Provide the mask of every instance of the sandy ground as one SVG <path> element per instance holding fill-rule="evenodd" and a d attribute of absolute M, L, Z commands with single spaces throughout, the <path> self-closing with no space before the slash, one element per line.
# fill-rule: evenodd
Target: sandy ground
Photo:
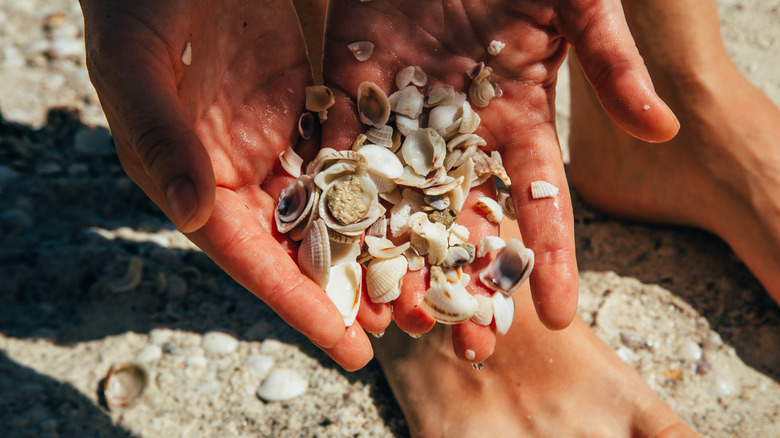
<path fill-rule="evenodd" d="M 218 269 L 171 227 L 151 202 L 124 176 L 113 153 L 106 125 L 84 67 L 81 16 L 76 2 L 61 0 L 0 0 L 0 317 L 0 436 L 117 436 L 408 436 L 405 421 L 375 363 L 356 373 L 346 373 Z M 780 436 L 780 310 L 722 240 L 701 231 L 615 221 L 589 208 L 574 194 L 577 244 L 581 275 L 581 315 L 605 341 L 651 385 L 687 421 L 709 437 Z M 746 75 L 776 101 L 780 100 L 780 0 L 719 1 L 724 34 L 731 55 Z M 101 407 L 97 388 L 111 364 L 134 360 L 144 364 L 150 376 L 147 390 L 132 408 L 110 412 Z M 305 394 L 284 402 L 265 402 L 254 394 L 270 371 L 291 368 L 309 383 Z M 561 139 L 567 136 L 568 102 L 565 73 L 561 80 L 559 112 Z"/>

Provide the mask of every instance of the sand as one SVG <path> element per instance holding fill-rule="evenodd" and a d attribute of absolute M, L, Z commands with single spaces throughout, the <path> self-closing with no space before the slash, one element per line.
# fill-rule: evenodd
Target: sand
<path fill-rule="evenodd" d="M 125 176 L 114 156 L 106 124 L 84 66 L 81 17 L 77 3 L 63 0 L 0 0 L 0 319 L 0 436 L 113 436 L 122 437 L 189 436 L 408 436 L 405 422 L 375 362 L 356 373 L 346 373 L 188 243 Z M 573 192 L 581 290 L 580 316 L 688 422 L 709 437 L 780 436 L 780 310 L 727 245 L 715 236 L 696 230 L 638 224 L 614 220 L 591 209 Z M 780 102 L 780 1 L 719 1 L 722 24 L 728 48 L 738 67 L 776 102 Z M 149 387 L 135 405 L 125 410 L 105 410 L 97 389 L 112 363 L 142 362 L 149 373 Z M 270 371 L 292 369 L 308 382 L 305 394 L 282 402 L 263 401 L 255 393 Z M 568 99 L 564 72 L 559 89 L 559 126 L 562 140 L 567 136 Z"/>

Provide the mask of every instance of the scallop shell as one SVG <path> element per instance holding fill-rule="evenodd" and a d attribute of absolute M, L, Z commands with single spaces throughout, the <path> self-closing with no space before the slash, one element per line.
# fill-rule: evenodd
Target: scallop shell
<path fill-rule="evenodd" d="M 345 262 L 331 267 L 329 271 L 329 278 L 324 290 L 341 314 L 347 327 L 351 326 L 354 323 L 360 304 L 362 281 L 362 270 L 361 265 L 356 262 Z"/>
<path fill-rule="evenodd" d="M 534 254 L 532 250 L 524 246 L 522 242 L 517 239 L 509 239 L 506 243 L 506 245 L 496 256 L 487 267 L 480 272 L 480 279 L 488 288 L 509 295 L 521 284 L 527 279 L 533 269 L 534 261 Z"/>
<path fill-rule="evenodd" d="M 410 246 L 410 241 L 397 246 L 391 241 L 389 239 L 371 236 L 365 236 L 365 243 L 371 256 L 378 258 L 389 258 L 396 257 L 403 254 Z"/>
<path fill-rule="evenodd" d="M 485 326 L 490 325 L 493 319 L 494 306 L 493 301 L 490 297 L 483 295 L 474 295 L 477 300 L 478 304 L 477 310 L 471 319 L 477 324 Z"/>
<path fill-rule="evenodd" d="M 299 118 L 298 124 L 298 128 L 299 134 L 303 139 L 307 140 L 311 138 L 314 132 L 315 126 L 314 117 L 312 113 L 307 111 L 308 112 L 303 112 Z"/>
<path fill-rule="evenodd" d="M 285 150 L 279 155 L 279 159 L 282 167 L 287 173 L 296 178 L 301 176 L 301 172 L 303 160 L 293 149 L 289 144 Z M 310 114 L 309 112 L 304 114 Z"/>
<path fill-rule="evenodd" d="M 500 41 L 496 40 L 492 40 L 490 44 L 488 45 L 487 49 L 488 53 L 492 56 L 498 56 L 503 48 L 504 48 L 506 44 Z"/>
<path fill-rule="evenodd" d="M 425 105 L 427 107 L 433 107 L 441 105 L 461 105 L 466 99 L 466 95 L 455 91 L 453 86 L 447 85 L 434 85 L 429 87 L 426 94 Z"/>
<path fill-rule="evenodd" d="M 112 410 L 126 408 L 132 406 L 141 395 L 148 384 L 148 373 L 142 365 L 135 363 L 113 364 L 107 374 L 103 382 L 103 394 L 105 398 L 106 405 Z"/>
<path fill-rule="evenodd" d="M 331 89 L 323 85 L 317 85 L 313 86 L 309 86 L 305 88 L 305 106 L 308 111 L 317 112 L 324 111 L 331 107 L 335 102 L 335 96 Z"/>
<path fill-rule="evenodd" d="M 376 127 L 380 127 L 386 124 L 389 119 L 390 113 L 390 106 L 386 94 L 375 83 L 367 81 L 360 83 L 357 94 L 357 103 L 359 118 L 364 124 Z"/>
<path fill-rule="evenodd" d="M 481 148 L 471 157 L 474 161 L 474 169 L 475 173 L 478 178 L 478 182 L 473 186 L 478 185 L 487 180 L 491 175 L 499 178 L 506 187 L 511 186 L 511 181 L 503 165 L 500 155 L 497 151 L 493 151 L 489 157 Z"/>
<path fill-rule="evenodd" d="M 371 56 L 374 48 L 374 44 L 369 41 L 358 41 L 348 44 L 347 46 L 350 51 L 359 62 L 367 61 Z"/>
<path fill-rule="evenodd" d="M 434 223 L 430 222 L 426 214 L 421 211 L 412 215 L 409 221 L 412 231 L 425 239 L 428 243 L 428 262 L 433 265 L 438 265 L 444 262 L 447 255 L 448 243 L 448 236 L 446 227 L 440 223 Z"/>
<path fill-rule="evenodd" d="M 469 294 L 465 287 L 460 284 L 453 284 L 445 281 L 432 283 L 430 287 L 426 292 L 423 299 L 422 306 L 436 321 L 445 324 L 454 324 L 464 322 L 474 315 L 478 307 L 478 303 L 476 298 Z"/>
<path fill-rule="evenodd" d="M 372 302 L 377 303 L 386 303 L 396 299 L 400 296 L 403 278 L 407 271 L 408 264 L 407 258 L 400 254 L 393 257 L 387 258 L 379 258 L 372 260 L 367 269 L 366 280 L 367 292 Z"/>
<path fill-rule="evenodd" d="M 496 201 L 491 198 L 487 197 L 480 197 L 477 201 L 477 206 L 485 213 L 487 218 L 491 221 L 498 224 L 502 221 L 503 217 L 503 211 L 500 205 Z"/>
<path fill-rule="evenodd" d="M 514 301 L 511 296 L 508 296 L 501 293 L 495 293 L 491 298 L 493 306 L 493 316 L 495 321 L 497 333 L 503 335 L 507 333 L 513 321 L 515 309 Z"/>
<path fill-rule="evenodd" d="M 399 158 L 388 149 L 378 145 L 367 144 L 360 148 L 357 153 L 363 156 L 367 162 L 369 171 L 377 174 L 383 177 L 391 179 L 397 178 L 402 175 L 404 167 Z"/>
<path fill-rule="evenodd" d="M 301 272 L 316 283 L 323 289 L 328 283 L 331 263 L 331 259 L 330 240 L 328 236 L 328 230 L 323 219 L 317 219 L 309 228 L 302 241 L 298 251 L 297 261 Z"/>
<path fill-rule="evenodd" d="M 391 148 L 393 144 L 393 129 L 390 125 L 385 125 L 379 128 L 373 127 L 369 128 L 365 134 L 367 140 L 374 144 L 387 148 Z"/>
<path fill-rule="evenodd" d="M 481 258 L 491 252 L 505 247 L 506 243 L 501 237 L 497 236 L 485 236 L 479 241 L 476 256 Z"/>
<path fill-rule="evenodd" d="M 282 190 L 278 198 L 277 207 L 274 212 L 275 223 L 279 232 L 283 233 L 287 233 L 300 224 L 310 218 L 318 197 L 316 192 L 314 183 L 312 178 L 307 175 L 302 175 Z"/>
<path fill-rule="evenodd" d="M 551 183 L 545 181 L 539 180 L 541 181 L 535 181 L 531 183 L 531 191 L 533 199 L 548 198 L 554 198 L 557 196 L 559 189 Z"/>
<path fill-rule="evenodd" d="M 405 140 L 401 148 L 401 152 L 404 160 L 418 175 L 426 175 L 433 170 L 442 166 L 446 153 L 446 144 L 444 139 L 433 129 L 428 128 L 426 129 L 420 129 L 411 133 Z"/>
<path fill-rule="evenodd" d="M 388 98 L 391 110 L 395 113 L 400 114 L 415 119 L 419 117 L 422 113 L 424 100 L 424 97 L 415 86 L 407 86 L 390 95 Z"/>
<path fill-rule="evenodd" d="M 460 122 L 462 115 L 462 105 L 449 104 L 451 105 L 440 105 L 435 107 L 430 111 L 428 121 L 428 127 L 436 130 L 443 138 L 448 139 L 457 134 L 460 128 Z"/>

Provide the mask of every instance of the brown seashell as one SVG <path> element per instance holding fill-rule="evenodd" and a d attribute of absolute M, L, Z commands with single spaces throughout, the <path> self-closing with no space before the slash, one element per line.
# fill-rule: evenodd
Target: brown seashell
<path fill-rule="evenodd" d="M 376 127 L 380 127 L 388 123 L 390 112 L 390 104 L 386 94 L 375 83 L 367 81 L 360 83 L 357 94 L 357 104 L 359 117 L 362 123 Z"/>
<path fill-rule="evenodd" d="M 325 111 L 335 103 L 335 96 L 332 91 L 327 86 L 321 85 L 314 86 L 309 86 L 305 88 L 305 106 L 308 111 L 317 112 Z"/>
<path fill-rule="evenodd" d="M 106 404 L 111 410 L 131 407 L 142 394 L 148 383 L 148 373 L 142 365 L 135 363 L 114 364 L 104 379 L 103 392 Z"/>

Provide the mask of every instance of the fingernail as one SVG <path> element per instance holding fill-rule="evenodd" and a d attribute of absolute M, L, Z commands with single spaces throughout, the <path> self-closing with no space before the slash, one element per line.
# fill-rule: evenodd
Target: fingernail
<path fill-rule="evenodd" d="M 182 175 L 173 179 L 168 185 L 166 191 L 166 198 L 169 206 L 173 221 L 177 228 L 181 228 L 191 217 L 196 211 L 198 202 L 197 193 L 193 184 L 187 176 Z"/>

